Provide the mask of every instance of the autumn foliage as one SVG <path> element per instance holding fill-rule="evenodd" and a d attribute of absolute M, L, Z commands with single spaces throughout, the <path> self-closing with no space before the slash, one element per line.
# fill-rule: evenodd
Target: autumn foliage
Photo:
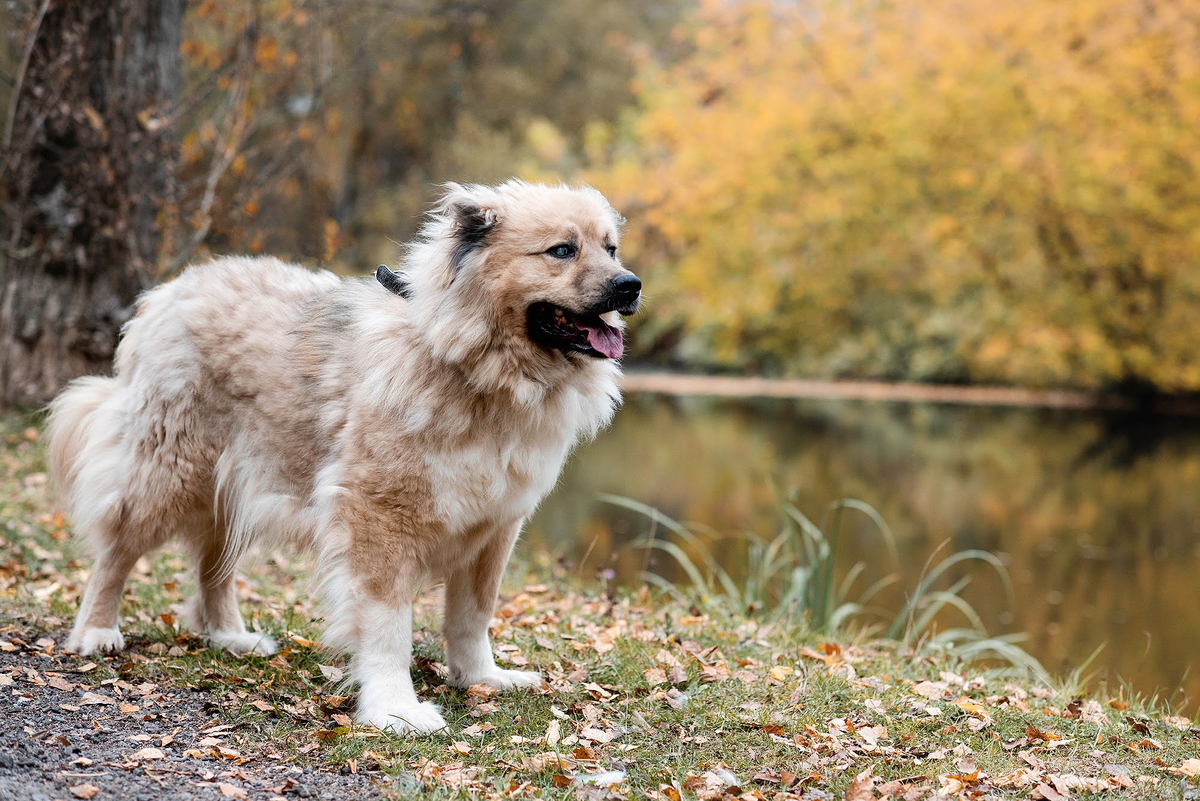
<path fill-rule="evenodd" d="M 630 251 L 640 254 L 652 294 L 651 319 L 640 330 L 642 347 L 699 363 L 797 374 L 1103 388 L 1147 384 L 1169 391 L 1200 391 L 1200 184 L 1200 1 L 1079 0 L 1075 2 L 926 0 L 920 3 L 830 0 L 813 4 L 706 4 L 682 34 L 689 55 L 674 63 L 649 59 L 640 79 L 638 108 L 589 175 L 632 219 Z"/>

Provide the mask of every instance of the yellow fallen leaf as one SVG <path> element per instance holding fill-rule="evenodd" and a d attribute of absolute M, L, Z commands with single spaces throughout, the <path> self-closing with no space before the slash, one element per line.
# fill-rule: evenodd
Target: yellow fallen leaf
<path fill-rule="evenodd" d="M 794 668 L 779 665 L 771 668 L 770 673 L 771 678 L 777 681 L 782 681 L 794 672 Z"/>
<path fill-rule="evenodd" d="M 985 707 L 971 700 L 965 696 L 961 696 L 955 701 L 955 705 L 969 714 L 981 718 L 987 718 L 988 714 Z"/>

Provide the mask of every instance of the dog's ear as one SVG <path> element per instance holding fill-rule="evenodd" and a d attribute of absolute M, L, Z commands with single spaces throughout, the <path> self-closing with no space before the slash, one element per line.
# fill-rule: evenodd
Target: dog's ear
<path fill-rule="evenodd" d="M 496 208 L 498 199 L 494 191 L 483 187 L 462 186 L 452 183 L 446 185 L 446 192 L 434 210 L 449 222 L 455 243 L 452 249 L 450 260 L 452 270 L 455 274 L 460 270 L 468 256 L 486 242 L 488 236 L 499 223 L 499 215 Z"/>

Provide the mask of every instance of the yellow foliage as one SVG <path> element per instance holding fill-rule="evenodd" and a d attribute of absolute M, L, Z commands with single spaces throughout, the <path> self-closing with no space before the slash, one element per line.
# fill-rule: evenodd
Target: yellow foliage
<path fill-rule="evenodd" d="M 639 110 L 604 152 L 594 153 L 590 179 L 628 211 L 657 314 L 679 323 L 692 352 L 708 351 L 725 364 L 812 374 L 1102 387 L 1128 382 L 1150 383 L 1168 391 L 1200 390 L 1200 11 L 1200 0 L 1076 0 L 1070 3 L 1012 0 L 986 4 L 946 0 L 886 3 L 838 0 L 815 4 L 732 4 L 706 2 L 685 35 L 690 54 L 674 64 L 651 64 L 638 79 Z"/>

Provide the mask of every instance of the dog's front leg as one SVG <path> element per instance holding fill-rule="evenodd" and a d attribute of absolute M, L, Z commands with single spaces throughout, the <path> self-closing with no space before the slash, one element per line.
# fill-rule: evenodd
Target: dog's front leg
<path fill-rule="evenodd" d="M 352 677 L 360 687 L 355 714 L 359 723 L 366 723 L 401 734 L 412 733 L 428 734 L 447 726 L 437 706 L 430 702 L 421 702 L 416 696 L 410 673 L 412 657 L 412 593 L 410 588 L 406 593 L 395 594 L 390 601 L 362 600 L 359 607 L 359 639 L 351 664 Z"/>
<path fill-rule="evenodd" d="M 493 657 L 488 630 L 492 618 L 502 576 L 520 529 L 519 524 L 494 530 L 476 558 L 449 575 L 446 582 L 444 632 L 450 684 L 464 688 L 474 684 L 485 684 L 500 690 L 539 686 L 543 680 L 540 673 L 497 668 Z"/>

